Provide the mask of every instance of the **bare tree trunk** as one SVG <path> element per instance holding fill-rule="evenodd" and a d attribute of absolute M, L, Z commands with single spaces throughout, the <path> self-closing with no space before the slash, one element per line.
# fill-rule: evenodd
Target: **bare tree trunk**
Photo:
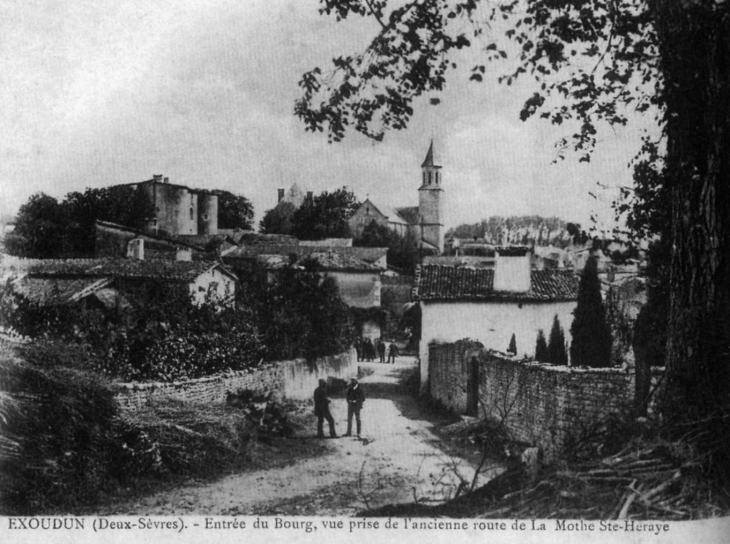
<path fill-rule="evenodd" d="M 677 430 L 692 429 L 687 423 L 711 420 L 725 424 L 717 417 L 730 407 L 730 240 L 730 39 L 730 10 L 727 3 L 710 0 L 655 0 L 654 5 L 667 106 L 667 170 L 672 196 L 672 228 L 671 297 L 667 351 L 667 378 L 662 397 L 662 413 Z M 709 427 L 702 430 L 695 425 L 698 439 L 701 433 L 710 436 L 714 446 L 719 439 L 728 440 L 727 435 Z"/>

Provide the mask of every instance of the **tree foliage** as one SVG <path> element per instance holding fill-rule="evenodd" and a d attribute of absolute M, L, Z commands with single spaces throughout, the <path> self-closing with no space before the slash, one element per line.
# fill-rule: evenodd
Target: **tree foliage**
<path fill-rule="evenodd" d="M 319 357 L 340 353 L 350 346 L 354 335 L 353 318 L 349 309 L 341 299 L 336 281 L 311 269 L 304 269 L 300 266 L 289 266 L 278 272 L 273 279 L 269 278 L 267 271 L 255 264 L 249 271 L 239 273 L 243 283 L 237 293 L 238 305 L 251 308 L 263 337 L 266 360 L 283 360 L 305 357 L 313 361 Z"/>
<path fill-rule="evenodd" d="M 493 216 L 472 224 L 462 224 L 446 233 L 446 238 L 452 237 L 463 238 L 483 238 L 486 242 L 498 245 L 506 245 L 511 244 L 544 246 L 553 245 L 559 247 L 566 247 L 570 241 L 565 221 L 556 217 L 543 217 L 535 215 L 533 216 L 513 216 L 509 217 Z"/>
<path fill-rule="evenodd" d="M 220 190 L 213 191 L 218 197 L 218 227 L 222 229 L 235 229 L 250 230 L 253 225 L 254 210 L 253 205 L 245 196 L 234 194 L 228 191 Z"/>
<path fill-rule="evenodd" d="M 571 361 L 574 366 L 585 366 L 603 368 L 611 366 L 611 349 L 612 343 L 611 332 L 606 317 L 606 310 L 602 298 L 600 282 L 598 275 L 596 258 L 592 256 L 588 260 L 582 273 L 579 285 L 577 306 L 574 311 L 574 319 L 571 327 L 572 343 L 570 349 Z"/>
<path fill-rule="evenodd" d="M 293 218 L 296 208 L 291 202 L 280 202 L 273 208 L 267 211 L 260 222 L 259 229 L 262 234 L 278 234 L 287 235 L 291 234 L 293 226 Z"/>
<path fill-rule="evenodd" d="M 547 346 L 548 359 L 549 364 L 564 366 L 568 364 L 568 357 L 566 349 L 564 332 L 557 315 L 555 314 Z"/>
<path fill-rule="evenodd" d="M 119 224 L 138 229 L 145 228 L 147 220 L 154 215 L 153 205 L 142 191 L 137 190 L 132 186 L 115 186 L 95 189 L 87 188 L 83 193 L 75 192 L 67 194 L 62 204 L 65 209 L 67 222 L 64 229 L 64 255 L 69 256 L 88 256 L 93 255 L 95 246 L 95 233 L 94 226 L 95 222 L 100 220 Z"/>
<path fill-rule="evenodd" d="M 35 258 L 49 258 L 90 256 L 94 254 L 95 242 L 94 223 L 99 220 L 116 223 L 139 229 L 144 228 L 147 220 L 154 212 L 152 205 L 143 193 L 130 186 L 116 186 L 107 188 L 87 189 L 83 192 L 68 193 L 62 202 L 42 193 L 31 196 L 27 203 L 21 206 L 16 221 L 16 229 L 6 245 L 9 253 L 20 256 Z"/>
<path fill-rule="evenodd" d="M 415 274 L 415 269 L 419 261 L 419 254 L 416 239 L 410 232 L 403 236 L 384 225 L 381 225 L 374 220 L 365 226 L 360 237 L 355 239 L 352 243 L 356 246 L 367 247 L 388 247 L 387 257 L 388 265 L 400 269 L 405 273 L 411 275 Z"/>
<path fill-rule="evenodd" d="M 549 362 L 549 353 L 547 343 L 542 329 L 540 329 L 537 336 L 535 348 L 535 360 L 541 362 Z"/>
<path fill-rule="evenodd" d="M 331 192 L 325 191 L 316 196 L 307 196 L 302 204 L 294 213 L 292 217 L 292 234 L 301 240 L 316 240 L 328 238 L 346 238 L 351 237 L 351 233 L 348 220 L 360 205 L 353 193 L 344 187 Z"/>
<path fill-rule="evenodd" d="M 413 114 L 413 103 L 419 96 L 443 90 L 448 72 L 457 68 L 457 51 L 471 46 L 480 47 L 483 58 L 470 68 L 470 80 L 480 83 L 487 74 L 489 63 L 507 58 L 509 52 L 516 50 L 516 65 L 497 77 L 509 86 L 520 78 L 531 77 L 539 90 L 527 100 L 519 116 L 524 120 L 537 114 L 559 125 L 571 120 L 579 129 L 561 142 L 563 149 L 570 144 L 583 152 L 582 159 L 588 160 L 588 153 L 595 144 L 595 122 L 600 119 L 614 125 L 626 124 L 626 106 L 643 112 L 661 96 L 656 91 L 661 80 L 657 65 L 656 36 L 648 4 L 641 0 L 576 0 L 564 2 L 541 0 L 524 3 L 517 0 L 496 4 L 479 0 L 431 0 L 424 2 L 399 2 L 359 0 L 322 0 L 321 13 L 344 19 L 349 15 L 372 17 L 379 24 L 378 32 L 364 52 L 334 58 L 331 72 L 316 68 L 304 74 L 300 83 L 304 95 L 296 102 L 295 111 L 311 131 L 327 131 L 330 141 L 339 141 L 349 126 L 374 139 L 381 139 L 386 130 L 405 128 Z M 550 102 L 550 96 L 567 99 Z"/>
<path fill-rule="evenodd" d="M 5 247 L 9 254 L 31 258 L 57 258 L 62 254 L 64 237 L 65 211 L 55 198 L 43 193 L 38 193 L 31 196 L 28 201 L 20 207 L 14 231 L 6 236 Z"/>
<path fill-rule="evenodd" d="M 517 352 L 516 337 L 514 333 L 513 333 L 510 340 L 507 350 L 507 353 L 509 353 L 516 356 Z"/>

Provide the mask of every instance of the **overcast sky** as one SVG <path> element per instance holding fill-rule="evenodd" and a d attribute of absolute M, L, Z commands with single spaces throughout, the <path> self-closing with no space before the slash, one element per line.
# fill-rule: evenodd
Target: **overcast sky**
<path fill-rule="evenodd" d="M 637 148 L 638 128 L 602 131 L 599 148 L 590 164 L 578 163 L 577 156 L 554 166 L 555 142 L 564 132 L 540 120 L 519 121 L 520 105 L 532 93 L 529 88 L 468 83 L 468 72 L 455 72 L 439 106 L 428 106 L 428 97 L 418 103 L 410 129 L 388 134 L 380 144 L 352 132 L 340 143 L 328 144 L 324 135 L 304 132 L 304 125 L 292 115 L 301 74 L 315 66 L 327 66 L 332 56 L 359 51 L 376 29 L 374 21 L 337 23 L 318 14 L 318 0 L 38 0 L 0 0 L 0 125 L 3 129 L 0 141 L 0 214 L 12 213 L 35 192 L 42 191 L 59 198 L 71 191 L 150 179 L 154 173 L 168 176 L 171 182 L 202 188 L 219 188 L 245 195 L 254 203 L 258 219 L 276 203 L 276 189 L 297 182 L 302 189 L 318 192 L 347 185 L 357 196 L 398 206 L 416 205 L 421 163 L 433 138 L 436 160 L 443 168 L 446 226 L 477 221 L 491 215 L 541 214 L 586 223 L 592 211 L 608 220 L 607 205 L 614 193 L 604 191 L 596 202 L 597 183 L 613 186 L 631 183 L 627 164 Z"/>

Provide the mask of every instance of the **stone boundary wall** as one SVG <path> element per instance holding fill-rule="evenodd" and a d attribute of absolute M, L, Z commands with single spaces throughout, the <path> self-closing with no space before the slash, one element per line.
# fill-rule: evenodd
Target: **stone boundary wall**
<path fill-rule="evenodd" d="M 520 360 L 492 351 L 486 351 L 480 343 L 466 340 L 450 344 L 430 346 L 429 360 L 431 367 L 429 390 L 431 396 L 453 410 L 463 413 L 466 409 L 468 382 L 467 366 L 472 357 L 478 357 L 478 415 L 504 422 L 515 440 L 541 447 L 547 460 L 556 458 L 583 434 L 596 431 L 612 416 L 626 415 L 632 411 L 635 387 L 633 374 L 620 369 L 588 369 L 552 366 L 527 360 Z"/>
<path fill-rule="evenodd" d="M 303 359 L 269 363 L 253 369 L 241 371 L 232 371 L 196 379 L 171 382 L 141 382 L 116 384 L 115 398 L 121 410 L 135 410 L 140 409 L 150 402 L 166 399 L 174 399 L 194 403 L 219 403 L 225 401 L 227 392 L 236 392 L 241 389 L 246 389 L 261 392 L 271 391 L 275 399 L 305 400 L 310 398 L 320 378 L 324 379 L 331 377 L 346 379 L 357 374 L 357 364 L 353 350 L 341 354 L 320 358 L 314 368 L 310 368 L 309 364 Z"/>
<path fill-rule="evenodd" d="M 431 397 L 457 413 L 467 413 L 467 365 L 472 356 L 479 356 L 484 347 L 480 342 L 463 340 L 455 343 L 445 344 L 430 344 L 429 349 L 429 393 Z"/>

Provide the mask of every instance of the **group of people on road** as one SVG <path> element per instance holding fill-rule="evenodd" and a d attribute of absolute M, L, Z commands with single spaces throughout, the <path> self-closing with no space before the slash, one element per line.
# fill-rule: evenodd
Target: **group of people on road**
<path fill-rule="evenodd" d="M 324 421 L 327 420 L 329 427 L 329 434 L 331 438 L 337 438 L 334 419 L 329 408 L 330 400 L 327 393 L 327 382 L 323 379 L 319 379 L 319 385 L 314 392 L 314 411 L 318 419 L 317 434 L 318 438 L 325 438 L 324 431 Z M 356 378 L 352 378 L 346 392 L 346 397 L 348 409 L 348 415 L 347 419 L 348 423 L 346 437 L 352 436 L 352 429 L 353 417 L 356 422 L 357 437 L 361 438 L 362 427 L 360 414 L 365 400 L 365 396 L 362 388 Z"/>
<path fill-rule="evenodd" d="M 372 362 L 377 356 L 381 363 L 386 363 L 386 351 L 387 353 L 387 364 L 395 364 L 396 357 L 398 356 L 398 349 L 396 344 L 392 341 L 387 348 L 384 341 L 380 338 L 375 345 L 370 338 L 366 338 L 356 340 L 355 347 L 357 354 L 357 361 Z"/>

